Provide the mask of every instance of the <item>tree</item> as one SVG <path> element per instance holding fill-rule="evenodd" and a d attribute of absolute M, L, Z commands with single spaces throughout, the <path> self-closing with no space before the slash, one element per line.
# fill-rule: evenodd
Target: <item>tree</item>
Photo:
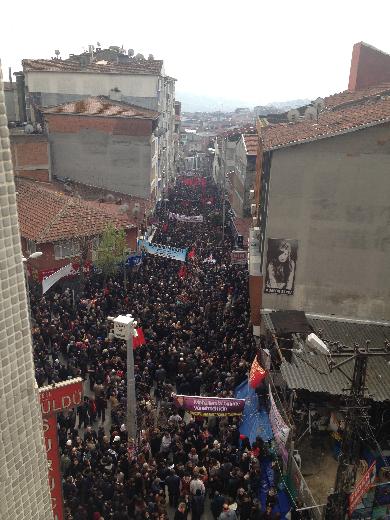
<path fill-rule="evenodd" d="M 117 229 L 110 223 L 103 232 L 98 248 L 95 264 L 102 272 L 105 280 L 109 277 L 115 275 L 118 271 L 121 264 L 123 264 L 128 248 L 126 242 L 126 235 L 124 229 Z"/>

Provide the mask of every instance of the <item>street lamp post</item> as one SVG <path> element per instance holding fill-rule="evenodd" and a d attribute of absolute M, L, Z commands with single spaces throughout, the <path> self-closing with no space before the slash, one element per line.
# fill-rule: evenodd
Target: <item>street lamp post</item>
<path fill-rule="evenodd" d="M 114 337 L 125 340 L 127 352 L 127 428 L 129 435 L 129 437 L 137 441 L 137 424 L 136 401 L 136 393 L 135 384 L 134 365 L 133 342 L 133 337 L 137 337 L 137 330 L 136 332 L 137 323 L 130 313 L 126 315 L 120 315 L 116 318 L 108 317 L 108 320 L 113 321 L 114 325 Z"/>

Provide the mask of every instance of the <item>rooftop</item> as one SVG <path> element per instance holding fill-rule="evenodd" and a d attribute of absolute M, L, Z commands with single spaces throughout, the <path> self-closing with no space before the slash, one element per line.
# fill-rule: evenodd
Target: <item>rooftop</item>
<path fill-rule="evenodd" d="M 95 236 L 103 232 L 109 222 L 118 228 L 130 228 L 135 226 L 129 225 L 126 217 L 117 215 L 96 207 L 89 203 L 78 198 L 71 197 L 59 192 L 53 191 L 33 182 L 16 178 L 18 216 L 21 235 L 25 238 L 41 243 L 53 242 L 87 236 Z"/>
<path fill-rule="evenodd" d="M 243 134 L 243 138 L 245 147 L 247 154 L 253 156 L 257 156 L 258 138 L 257 132 L 256 134 Z"/>
<path fill-rule="evenodd" d="M 318 120 L 300 120 L 294 123 L 282 123 L 275 125 L 266 126 L 261 129 L 261 134 L 263 139 L 265 150 L 273 150 L 335 136 L 361 129 L 390 122 L 390 95 L 382 95 L 366 98 L 364 98 L 353 104 L 342 105 L 333 110 L 326 110 L 320 113 Z"/>
<path fill-rule="evenodd" d="M 25 58 L 22 62 L 24 72 L 70 72 L 94 73 L 123 74 L 158 75 L 162 73 L 163 60 L 129 58 L 124 62 L 117 62 L 108 60 L 94 59 L 91 60 L 89 56 L 85 56 L 81 55 L 64 60 L 58 59 L 38 59 L 34 60 Z"/>
<path fill-rule="evenodd" d="M 347 103 L 347 104 L 352 103 L 368 98 L 379 95 L 390 95 L 390 83 L 385 83 L 380 85 L 368 87 L 367 88 L 355 91 L 346 90 L 342 92 L 333 94 L 329 96 L 324 99 L 325 103 L 325 107 L 329 109 L 333 109 Z"/>
<path fill-rule="evenodd" d="M 90 97 L 83 99 L 77 100 L 42 110 L 46 114 L 81 115 L 99 117 L 116 117 L 142 119 L 158 119 L 159 112 L 123 102 L 114 101 L 104 96 Z"/>
<path fill-rule="evenodd" d="M 281 375 L 291 389 L 297 389 L 334 395 L 344 395 L 351 384 L 347 377 L 352 378 L 354 362 L 343 364 L 344 374 L 338 370 L 330 371 L 327 356 L 313 351 L 303 345 L 301 352 L 293 348 L 291 362 L 284 360 L 280 366 Z M 390 339 L 390 323 L 347 319 L 311 314 L 306 314 L 306 318 L 311 330 L 325 342 L 333 354 L 336 342 L 345 350 L 353 348 L 355 343 L 364 348 L 367 340 L 372 348 L 382 348 L 386 339 Z M 368 361 L 367 380 L 368 395 L 376 402 L 390 400 L 390 351 L 387 355 L 370 357 Z M 263 315 L 265 323 L 268 329 L 276 333 L 272 317 L 273 312 L 265 311 Z M 338 362 L 351 356 L 347 351 L 344 356 L 333 359 Z"/>

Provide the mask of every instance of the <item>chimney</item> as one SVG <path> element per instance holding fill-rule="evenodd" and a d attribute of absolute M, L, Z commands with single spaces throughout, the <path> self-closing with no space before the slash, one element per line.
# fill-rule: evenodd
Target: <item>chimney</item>
<path fill-rule="evenodd" d="M 353 50 L 350 71 L 348 90 L 355 91 L 389 82 L 390 82 L 390 55 L 363 42 L 359 42 L 354 45 Z"/>
<path fill-rule="evenodd" d="M 116 88 L 111 89 L 109 93 L 109 98 L 114 101 L 122 101 L 122 92 L 118 89 L 120 88 L 114 87 Z"/>

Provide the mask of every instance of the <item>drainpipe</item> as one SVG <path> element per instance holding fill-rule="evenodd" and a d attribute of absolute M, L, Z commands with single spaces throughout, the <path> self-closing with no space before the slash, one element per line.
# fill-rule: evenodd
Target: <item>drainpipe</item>
<path fill-rule="evenodd" d="M 21 123 L 27 122 L 26 106 L 25 91 L 25 77 L 23 72 L 16 72 L 15 74 L 16 80 L 17 94 L 19 113 L 19 118 Z"/>

